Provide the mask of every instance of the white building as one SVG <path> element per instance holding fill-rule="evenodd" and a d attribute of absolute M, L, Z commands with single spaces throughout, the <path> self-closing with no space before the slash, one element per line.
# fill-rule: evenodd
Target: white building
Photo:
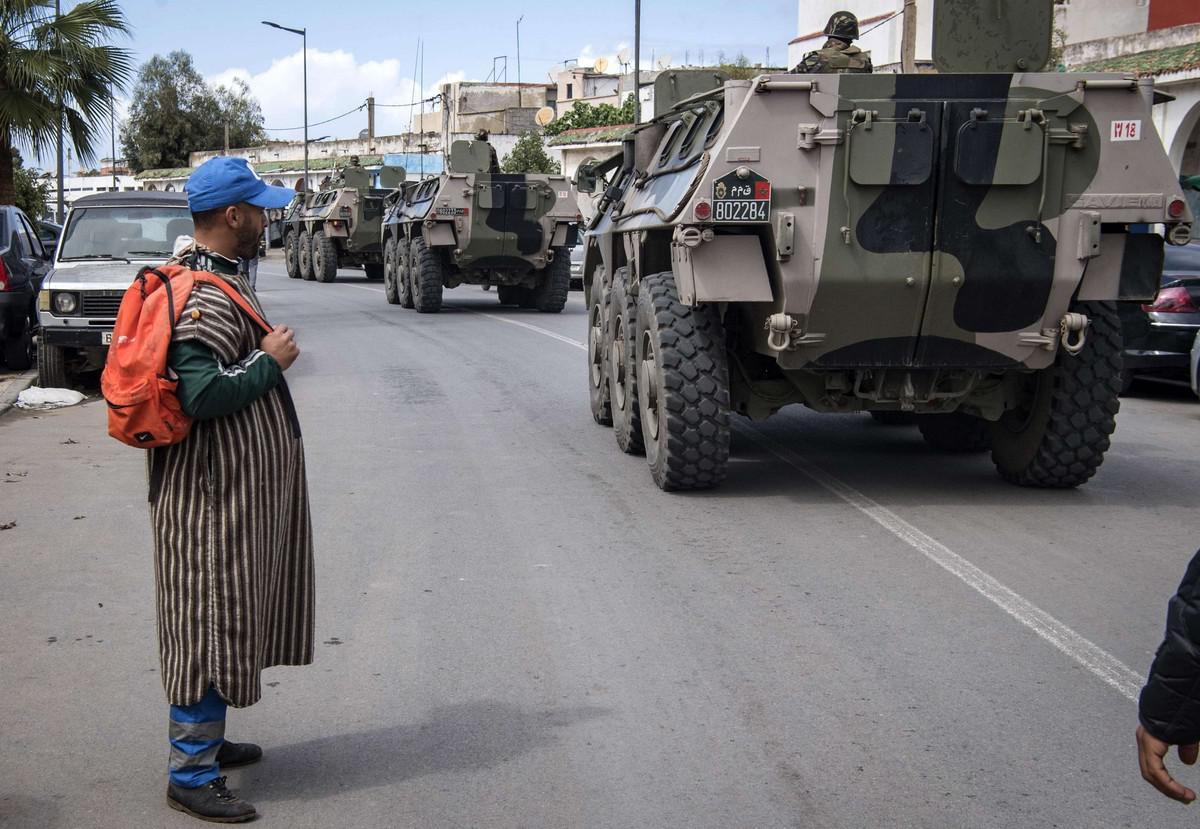
<path fill-rule="evenodd" d="M 63 176 L 63 194 L 65 206 L 69 208 L 73 201 L 82 196 L 103 192 L 124 192 L 144 189 L 142 183 L 131 175 L 117 175 L 115 186 L 113 175 L 80 176 Z M 53 174 L 46 174 L 45 180 L 49 187 L 46 203 L 47 215 L 53 216 L 57 209 L 57 184 Z"/>

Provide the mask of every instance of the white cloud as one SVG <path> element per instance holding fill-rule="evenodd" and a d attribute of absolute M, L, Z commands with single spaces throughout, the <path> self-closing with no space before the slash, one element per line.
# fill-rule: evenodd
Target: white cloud
<path fill-rule="evenodd" d="M 402 72 L 400 61 L 394 59 L 359 62 L 351 52 L 340 50 L 329 52 L 313 49 L 307 55 L 309 138 L 327 135 L 343 138 L 357 135 L 368 123 L 365 109 L 326 124 L 320 123 L 363 104 L 369 95 L 374 95 L 377 104 L 408 104 L 413 100 L 416 82 Z M 262 73 L 252 74 L 243 68 L 232 67 L 205 79 L 213 86 L 228 84 L 236 77 L 244 80 L 261 105 L 266 126 L 275 139 L 301 139 L 302 130 L 270 131 L 303 125 L 303 54 L 298 52 L 275 61 Z M 407 131 L 410 107 L 377 106 L 375 130 L 377 135 L 394 134 Z M 451 73 L 446 80 L 462 79 L 464 73 Z M 429 89 L 436 91 L 438 80 Z"/>

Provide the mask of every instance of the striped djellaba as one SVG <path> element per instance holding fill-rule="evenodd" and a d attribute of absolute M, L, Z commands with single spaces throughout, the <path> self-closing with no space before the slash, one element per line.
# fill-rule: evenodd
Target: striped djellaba
<path fill-rule="evenodd" d="M 170 705 L 196 704 L 211 684 L 230 705 L 244 708 L 261 698 L 260 671 L 270 666 L 310 664 L 313 656 L 314 598 L 312 540 L 303 447 L 295 411 L 286 383 L 281 384 L 247 407 L 229 416 L 195 421 L 188 437 L 181 443 L 151 451 L 149 462 L 151 516 L 155 539 L 156 600 L 162 677 Z M 222 364 L 231 367 L 257 348 L 263 333 L 217 287 L 198 283 L 183 311 L 174 340 L 198 340 L 213 350 Z M 241 276 L 223 276 L 242 293 L 261 314 L 256 296 Z"/>

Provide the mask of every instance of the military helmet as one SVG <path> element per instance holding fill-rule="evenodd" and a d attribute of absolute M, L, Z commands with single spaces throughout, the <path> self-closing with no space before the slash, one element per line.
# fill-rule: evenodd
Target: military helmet
<path fill-rule="evenodd" d="M 475 135 L 475 139 L 479 141 L 487 141 L 489 138 L 489 132 L 485 129 L 479 129 Z"/>
<path fill-rule="evenodd" d="M 358 155 L 351 155 L 349 158 L 349 164 L 352 166 L 360 166 L 360 160 Z"/>
<path fill-rule="evenodd" d="M 848 43 L 858 39 L 859 35 L 858 18 L 850 11 L 837 11 L 831 15 L 823 32 L 828 37 L 839 39 Z"/>

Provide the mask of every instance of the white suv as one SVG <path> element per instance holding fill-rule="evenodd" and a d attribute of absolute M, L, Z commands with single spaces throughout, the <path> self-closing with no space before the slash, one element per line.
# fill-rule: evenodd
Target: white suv
<path fill-rule="evenodd" d="M 73 202 L 57 249 L 52 271 L 45 277 L 38 299 L 40 330 L 38 341 L 38 384 L 43 387 L 69 387 L 76 373 L 103 367 L 122 296 L 143 266 L 163 264 L 171 255 L 176 238 L 193 235 L 193 225 L 185 193 L 142 191 L 98 194 L 82 197 Z"/>

